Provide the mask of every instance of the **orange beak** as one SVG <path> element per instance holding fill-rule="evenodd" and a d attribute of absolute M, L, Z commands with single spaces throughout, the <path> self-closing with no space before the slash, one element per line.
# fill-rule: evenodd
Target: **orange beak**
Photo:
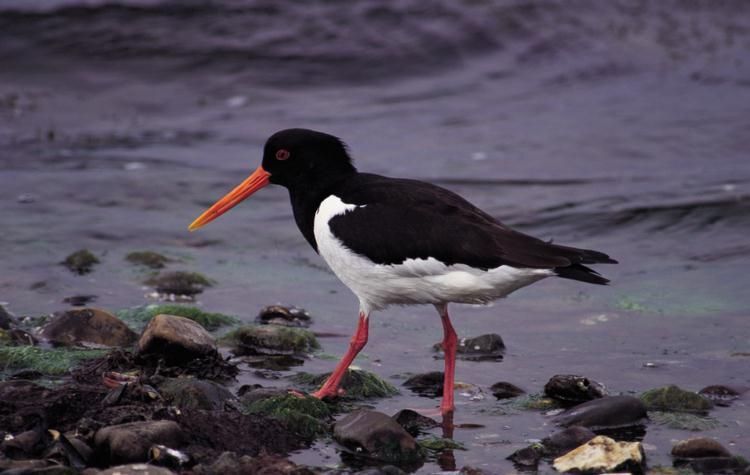
<path fill-rule="evenodd" d="M 270 183 L 269 179 L 271 175 L 260 165 L 249 177 L 214 204 L 189 225 L 189 230 L 193 231 L 201 227 L 217 218 L 244 200 L 257 191 Z"/>

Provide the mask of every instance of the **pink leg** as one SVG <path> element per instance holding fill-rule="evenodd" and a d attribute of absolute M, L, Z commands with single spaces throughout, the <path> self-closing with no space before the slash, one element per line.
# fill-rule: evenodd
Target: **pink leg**
<path fill-rule="evenodd" d="M 443 390 L 443 397 L 440 409 L 442 414 L 445 416 L 454 412 L 454 385 L 455 363 L 457 343 L 457 335 L 450 321 L 447 309 L 447 304 L 435 305 L 442 320 L 444 334 L 444 338 L 442 343 L 445 357 L 445 366 Z"/>
<path fill-rule="evenodd" d="M 360 312 L 358 326 L 356 332 L 351 339 L 349 348 L 336 367 L 333 372 L 320 389 L 311 395 L 317 398 L 322 399 L 328 397 L 333 397 L 338 395 L 338 389 L 342 378 L 353 360 L 366 344 L 368 340 L 368 316 L 364 312 Z"/>

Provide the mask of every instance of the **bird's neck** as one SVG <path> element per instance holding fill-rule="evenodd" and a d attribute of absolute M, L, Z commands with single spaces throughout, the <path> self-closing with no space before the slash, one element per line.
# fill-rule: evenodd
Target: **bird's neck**
<path fill-rule="evenodd" d="M 317 252 L 318 250 L 314 234 L 314 223 L 315 215 L 322 201 L 337 191 L 346 180 L 350 179 L 358 173 L 354 171 L 333 174 L 329 174 L 322 178 L 312 181 L 307 181 L 296 186 L 288 186 L 294 217 L 299 229 L 307 241 Z"/>

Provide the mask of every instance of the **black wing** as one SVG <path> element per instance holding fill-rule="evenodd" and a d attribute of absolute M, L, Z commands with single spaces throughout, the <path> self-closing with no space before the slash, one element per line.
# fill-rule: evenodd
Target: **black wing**
<path fill-rule="evenodd" d="M 332 218 L 329 225 L 334 235 L 352 250 L 379 264 L 399 264 L 408 259 L 432 257 L 446 264 L 465 264 L 476 268 L 487 269 L 505 265 L 521 268 L 540 268 L 552 269 L 562 277 L 603 284 L 608 281 L 582 264 L 617 263 L 604 253 L 552 244 L 513 230 L 502 224 L 455 193 L 431 184 L 414 180 L 394 179 L 368 174 L 360 174 L 336 192 L 345 203 L 363 205 L 355 210 Z"/>

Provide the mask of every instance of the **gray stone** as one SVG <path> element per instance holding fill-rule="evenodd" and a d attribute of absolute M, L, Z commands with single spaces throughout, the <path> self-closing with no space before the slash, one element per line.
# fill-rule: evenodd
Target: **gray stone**
<path fill-rule="evenodd" d="M 97 308 L 82 308 L 68 311 L 54 315 L 41 331 L 42 337 L 56 344 L 69 345 L 87 345 L 117 347 L 123 347 L 131 345 L 135 342 L 138 336 L 124 323 L 115 316 L 108 312 Z"/>
<path fill-rule="evenodd" d="M 569 472 L 573 471 L 587 473 L 594 473 L 628 471 L 636 473 L 642 473 L 645 459 L 643 449 L 640 442 L 618 442 L 606 436 L 598 436 L 585 444 L 555 459 L 553 463 L 554 468 L 561 472 Z"/>
<path fill-rule="evenodd" d="M 604 385 L 598 382 L 582 376 L 576 375 L 554 375 L 546 384 L 544 388 L 544 393 L 549 397 L 568 403 L 579 403 L 603 397 L 608 395 L 607 391 Z"/>
<path fill-rule="evenodd" d="M 517 397 L 526 393 L 524 390 L 508 382 L 499 382 L 492 385 L 490 389 L 495 397 L 498 399 L 508 399 Z"/>
<path fill-rule="evenodd" d="M 219 410 L 224 409 L 224 405 L 226 401 L 234 399 L 234 395 L 226 388 L 214 382 L 205 380 L 200 380 L 192 378 L 170 378 L 159 384 L 158 388 L 162 396 L 166 398 L 173 405 L 183 409 L 192 409 Z"/>
<path fill-rule="evenodd" d="M 408 432 L 415 437 L 421 433 L 423 433 L 430 429 L 440 426 L 440 424 L 435 420 L 420 414 L 415 411 L 408 409 L 403 409 L 392 416 L 395 421 Z"/>
<path fill-rule="evenodd" d="M 443 385 L 444 373 L 436 371 L 415 375 L 406 380 L 403 385 L 418 395 L 428 397 L 441 397 L 443 394 Z"/>
<path fill-rule="evenodd" d="M 334 439 L 355 454 L 395 464 L 409 464 L 422 461 L 424 454 L 413 437 L 407 432 L 392 418 L 380 412 L 361 409 L 351 413 L 345 416 L 334 425 Z"/>
<path fill-rule="evenodd" d="M 157 354 L 163 357 L 170 363 L 179 364 L 217 351 L 214 337 L 199 324 L 187 318 L 170 315 L 160 314 L 153 317 L 144 330 L 138 342 L 138 354 Z"/>
<path fill-rule="evenodd" d="M 673 446 L 671 453 L 673 457 L 684 458 L 729 457 L 732 454 L 722 445 L 716 440 L 704 437 L 698 437 L 680 441 Z"/>
<path fill-rule="evenodd" d="M 565 427 L 576 426 L 582 426 L 593 430 L 621 428 L 643 425 L 647 418 L 646 407 L 639 399 L 631 396 L 611 396 L 590 401 L 580 404 L 561 413 L 554 418 L 554 422 Z"/>
<path fill-rule="evenodd" d="M 95 452 L 99 460 L 104 460 L 110 463 L 134 463 L 147 461 L 149 450 L 152 445 L 163 445 L 173 448 L 181 446 L 185 438 L 181 428 L 176 422 L 165 420 L 157 421 L 142 421 L 122 424 L 106 427 L 97 431 L 94 437 Z"/>

